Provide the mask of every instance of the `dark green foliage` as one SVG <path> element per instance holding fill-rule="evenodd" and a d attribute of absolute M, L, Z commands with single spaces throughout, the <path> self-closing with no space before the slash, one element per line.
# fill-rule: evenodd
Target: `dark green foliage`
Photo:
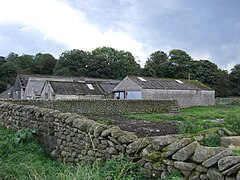
<path fill-rule="evenodd" d="M 184 123 L 180 123 L 178 126 L 181 133 L 196 133 L 205 129 L 203 126 L 203 125 L 196 124 L 191 122 L 182 122 Z"/>
<path fill-rule="evenodd" d="M 193 62 L 191 67 L 192 71 L 191 78 L 195 79 L 207 85 L 213 89 L 215 89 L 218 96 L 220 94 L 219 92 L 222 87 L 220 88 L 219 86 L 221 81 L 221 86 L 225 85 L 224 84 L 224 81 L 222 72 L 218 67 L 217 65 L 207 60 L 198 60 L 200 61 L 195 61 Z M 223 91 L 220 95 L 224 95 Z"/>
<path fill-rule="evenodd" d="M 24 54 L 20 56 L 19 55 L 14 53 L 10 53 L 6 58 L 6 59 L 1 58 L 0 63 L 0 92 L 6 90 L 9 85 L 13 85 L 15 81 L 17 74 L 31 74 L 35 73 L 40 74 L 52 74 L 53 69 L 55 66 L 56 61 L 54 57 L 52 55 L 48 54 L 42 54 L 40 53 L 36 54 L 36 56 Z"/>
<path fill-rule="evenodd" d="M 174 49 L 169 52 L 169 58 L 170 66 L 169 75 L 166 77 L 177 78 L 188 79 L 189 73 L 190 75 L 192 71 L 191 67 L 191 63 L 193 62 L 193 60 L 190 55 L 185 52 L 185 51 L 178 49 Z"/>
<path fill-rule="evenodd" d="M 50 54 L 45 54 L 39 53 L 35 55 L 34 59 L 36 68 L 36 72 L 34 73 L 41 74 L 45 74 L 49 75 L 53 74 L 53 70 L 55 67 L 56 63 L 56 59 Z"/>
<path fill-rule="evenodd" d="M 31 142 L 33 140 L 34 136 L 35 133 L 36 135 L 36 131 L 35 129 L 31 129 L 27 128 L 28 129 L 21 129 L 16 132 L 14 140 L 15 144 L 24 143 Z"/>
<path fill-rule="evenodd" d="M 178 180 L 182 179 L 183 176 L 182 175 L 180 171 L 179 170 L 175 170 L 175 171 L 168 175 L 165 179 L 168 180 Z"/>
<path fill-rule="evenodd" d="M 217 147 L 221 146 L 220 141 L 220 135 L 216 133 L 213 133 L 209 134 L 205 137 L 203 142 L 202 143 L 203 146 L 213 147 Z"/>
<path fill-rule="evenodd" d="M 90 53 L 88 52 L 76 49 L 74 49 L 72 50 L 63 52 L 60 56 L 53 71 L 54 76 L 55 75 L 72 76 L 86 76 L 88 72 L 88 70 L 87 66 L 90 60 Z"/>
<path fill-rule="evenodd" d="M 123 157 L 119 157 L 119 158 L 115 160 L 109 159 L 105 164 L 103 167 L 103 171 L 106 172 L 106 179 L 125 180 L 136 180 L 134 179 L 142 180 L 146 179 L 146 175 L 143 169 L 139 167 L 134 163 L 130 162 L 130 161 Z"/>
<path fill-rule="evenodd" d="M 167 77 L 169 66 L 170 65 L 169 62 L 168 57 L 166 53 L 162 51 L 157 51 L 153 53 L 152 53 L 148 59 L 145 65 L 143 73 L 144 76 L 152 76 L 163 77 Z"/>
<path fill-rule="evenodd" d="M 130 52 L 120 51 L 117 50 L 109 47 L 103 47 L 101 48 L 97 48 L 91 52 L 92 56 L 88 66 L 89 68 L 88 76 L 94 77 L 105 78 L 121 79 L 128 75 L 135 75 L 139 74 L 140 70 L 140 67 L 136 62 L 134 58 Z"/>
<path fill-rule="evenodd" d="M 60 57 L 56 64 L 54 71 L 54 75 L 75 76 L 87 76 L 99 78 L 108 78 L 119 79 L 124 77 L 127 75 L 134 75 L 139 74 L 140 66 L 136 62 L 134 58 L 130 52 L 121 51 L 108 47 L 103 47 L 101 48 L 97 48 L 91 52 L 83 51 L 77 49 L 66 51 L 60 55 Z"/>
<path fill-rule="evenodd" d="M 230 75 L 229 73 L 229 77 L 233 93 L 233 95 L 238 96 L 240 96 L 240 64 L 236 64 L 238 65 L 235 65 L 233 69 L 232 68 Z"/>
<path fill-rule="evenodd" d="M 14 62 L 10 61 L 8 61 L 6 62 L 0 66 L 0 92 L 6 90 L 8 85 L 13 85 L 15 81 L 15 79 L 17 75 L 18 70 L 17 67 Z"/>

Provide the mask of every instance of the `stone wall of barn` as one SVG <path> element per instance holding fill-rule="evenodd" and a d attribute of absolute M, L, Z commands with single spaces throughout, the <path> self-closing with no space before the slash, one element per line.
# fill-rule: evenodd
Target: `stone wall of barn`
<path fill-rule="evenodd" d="M 117 127 L 110 127 L 103 125 L 79 115 L 70 113 L 63 113 L 59 111 L 51 109 L 39 108 L 34 106 L 18 105 L 7 102 L 0 102 L 0 124 L 9 128 L 15 129 L 26 128 L 34 128 L 38 130 L 38 138 L 45 148 L 52 156 L 64 162 L 78 163 L 87 158 L 93 161 L 103 161 L 109 158 L 115 158 L 120 155 L 126 155 L 131 160 L 146 170 L 148 177 L 152 179 L 160 177 L 163 179 L 169 174 L 177 170 L 188 179 L 216 179 L 220 180 L 229 179 L 240 179 L 240 156 L 234 156 L 231 149 L 220 147 L 205 147 L 200 144 L 201 140 L 207 137 L 202 136 L 188 137 L 180 135 L 138 138 L 134 133 L 123 131 Z M 214 132 L 220 135 L 224 135 L 227 131 L 223 129 L 219 129 Z"/>
<path fill-rule="evenodd" d="M 172 99 L 177 100 L 180 107 L 184 107 L 201 106 L 205 106 L 214 105 L 215 103 L 215 92 L 213 91 L 208 91 L 200 90 L 202 91 L 194 90 L 161 90 L 155 89 L 157 90 L 149 89 L 143 89 L 142 92 L 142 98 L 145 99 L 153 99 L 158 100 L 156 99 L 163 100 Z"/>
<path fill-rule="evenodd" d="M 144 113 L 165 113 L 170 112 L 172 113 L 179 112 L 178 104 L 176 100 L 97 100 L 95 99 L 91 100 L 87 100 L 81 99 L 83 100 L 24 100 L 10 101 L 16 104 L 31 105 L 38 106 L 44 108 L 49 108 L 59 110 L 62 112 L 69 112 L 83 114 L 128 114 L 139 113 L 137 114 Z"/>

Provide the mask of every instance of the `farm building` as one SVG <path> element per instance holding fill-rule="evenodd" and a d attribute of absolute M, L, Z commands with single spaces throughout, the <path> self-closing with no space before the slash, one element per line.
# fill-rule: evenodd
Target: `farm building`
<path fill-rule="evenodd" d="M 114 95 L 114 99 L 153 99 L 157 100 L 172 99 L 176 99 L 181 107 L 199 106 L 214 105 L 215 101 L 215 91 L 211 89 L 203 84 L 197 81 L 180 80 L 170 79 L 156 78 L 144 77 L 127 76 L 115 87 L 113 91 Z"/>
<path fill-rule="evenodd" d="M 13 97 L 13 86 L 10 87 L 6 90 L 1 93 L 0 94 L 0 99 L 12 99 Z"/>
<path fill-rule="evenodd" d="M 78 82 L 70 82 L 52 81 L 46 81 L 42 93 L 42 99 L 105 99 L 105 93 L 98 83 Z"/>
<path fill-rule="evenodd" d="M 119 81 L 106 79 L 89 78 L 83 77 L 73 77 L 51 76 L 27 75 L 19 75 L 16 79 L 15 83 L 12 90 L 12 98 L 15 99 L 56 99 L 54 98 L 61 99 L 76 99 L 76 97 L 83 99 L 94 98 L 94 97 L 98 99 L 100 98 L 99 96 L 101 95 L 101 100 L 102 98 L 113 98 L 112 92 L 114 87 L 119 83 Z M 86 90 L 87 84 L 92 84 L 96 88 L 90 92 Z M 57 86 L 60 89 L 56 89 Z M 60 92 L 61 88 L 63 90 Z M 82 90 L 85 88 L 85 91 Z M 102 92 L 100 95 L 100 91 Z M 97 94 L 93 94 L 97 92 Z"/>

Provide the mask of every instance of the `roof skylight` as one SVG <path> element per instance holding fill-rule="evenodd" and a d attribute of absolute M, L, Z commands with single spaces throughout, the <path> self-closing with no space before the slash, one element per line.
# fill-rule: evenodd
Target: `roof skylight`
<path fill-rule="evenodd" d="M 138 79 L 144 82 L 146 81 L 144 78 L 140 77 L 138 77 Z"/>
<path fill-rule="evenodd" d="M 183 82 L 177 79 L 175 81 L 181 84 L 183 84 Z"/>
<path fill-rule="evenodd" d="M 87 84 L 87 85 L 90 90 L 94 90 L 94 86 L 93 88 L 92 84 Z"/>

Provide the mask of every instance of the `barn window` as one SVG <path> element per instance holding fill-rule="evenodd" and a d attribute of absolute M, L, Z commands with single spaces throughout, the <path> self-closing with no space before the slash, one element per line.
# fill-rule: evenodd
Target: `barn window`
<path fill-rule="evenodd" d="M 144 78 L 140 77 L 138 77 L 138 79 L 144 82 L 146 81 Z"/>
<path fill-rule="evenodd" d="M 94 86 L 93 88 L 92 84 L 87 84 L 87 85 L 90 90 L 94 90 Z"/>
<path fill-rule="evenodd" d="M 114 95 L 114 99 L 125 99 L 125 92 L 115 92 Z"/>

